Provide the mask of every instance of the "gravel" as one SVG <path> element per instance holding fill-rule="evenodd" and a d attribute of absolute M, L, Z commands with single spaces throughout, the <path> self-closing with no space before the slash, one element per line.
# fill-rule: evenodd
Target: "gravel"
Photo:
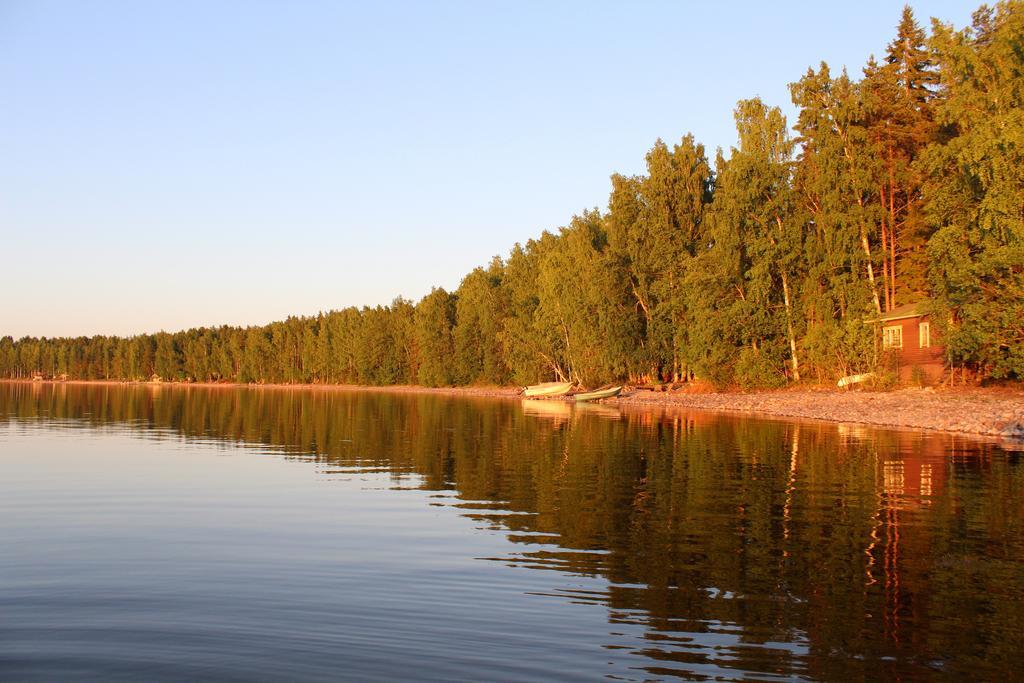
<path fill-rule="evenodd" d="M 619 404 L 640 406 L 649 405 L 677 406 L 704 410 L 739 412 L 788 417 L 917 429 L 1024 439 L 1024 391 L 1017 389 L 943 389 L 923 388 L 883 392 L 827 390 L 792 390 L 745 393 L 696 393 L 682 392 L 662 393 L 635 391 L 618 399 Z"/>

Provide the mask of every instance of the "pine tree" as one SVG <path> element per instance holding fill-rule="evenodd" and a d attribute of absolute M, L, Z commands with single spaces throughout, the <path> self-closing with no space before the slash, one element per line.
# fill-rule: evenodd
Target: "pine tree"
<path fill-rule="evenodd" d="M 914 163 L 924 148 L 935 136 L 932 106 L 937 77 L 926 41 L 926 34 L 917 24 L 909 7 L 905 7 L 897 31 L 897 36 L 888 47 L 884 63 L 869 62 L 861 89 L 870 148 L 880 165 L 873 201 L 878 205 L 875 213 L 878 229 L 885 311 L 922 298 L 927 294 L 925 247 L 930 234 L 923 217 L 921 187 L 923 178 Z"/>

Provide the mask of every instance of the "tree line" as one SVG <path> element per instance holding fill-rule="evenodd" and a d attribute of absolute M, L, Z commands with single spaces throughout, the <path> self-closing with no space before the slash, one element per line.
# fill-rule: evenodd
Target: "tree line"
<path fill-rule="evenodd" d="M 1024 378 L 1024 1 L 1010 0 L 976 10 L 970 26 L 960 29 L 934 19 L 926 32 L 906 7 L 882 58 L 868 60 L 859 79 L 821 63 L 789 86 L 798 114 L 792 128 L 780 109 L 752 97 L 735 106 L 738 145 L 711 158 L 691 134 L 670 145 L 658 140 L 646 155 L 646 174 L 612 176 L 607 210 L 584 210 L 563 227 L 513 247 L 509 254 L 469 273 L 453 293 L 437 287 L 417 303 L 400 298 L 388 306 L 349 308 L 247 328 L 224 326 L 125 337 L 0 338 L 0 376 L 93 379 L 145 379 L 154 374 L 168 380 L 442 385 L 528 383 L 563 378 L 589 385 L 610 381 L 685 381 L 693 378 L 748 387 L 821 380 L 879 368 L 884 363 L 870 319 L 904 304 L 926 301 L 947 351 L 949 366 L 971 371 L 978 379 Z"/>

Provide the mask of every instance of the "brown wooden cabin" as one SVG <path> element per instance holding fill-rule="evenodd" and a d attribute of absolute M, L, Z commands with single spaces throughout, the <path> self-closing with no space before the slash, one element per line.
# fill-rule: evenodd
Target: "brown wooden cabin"
<path fill-rule="evenodd" d="M 930 317 L 926 310 L 926 300 L 916 303 L 902 305 L 870 321 L 876 325 L 879 331 L 881 348 L 894 361 L 900 382 L 908 382 L 919 378 L 926 383 L 934 383 L 940 381 L 945 371 L 945 349 L 936 336 L 937 332 L 930 322 Z"/>

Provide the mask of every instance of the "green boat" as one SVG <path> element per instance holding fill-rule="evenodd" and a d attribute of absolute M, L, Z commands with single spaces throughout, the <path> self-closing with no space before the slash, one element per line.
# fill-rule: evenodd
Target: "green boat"
<path fill-rule="evenodd" d="M 577 402 L 583 402 L 592 401 L 614 397 L 620 394 L 623 388 L 621 385 L 613 387 L 575 394 L 573 397 Z"/>

